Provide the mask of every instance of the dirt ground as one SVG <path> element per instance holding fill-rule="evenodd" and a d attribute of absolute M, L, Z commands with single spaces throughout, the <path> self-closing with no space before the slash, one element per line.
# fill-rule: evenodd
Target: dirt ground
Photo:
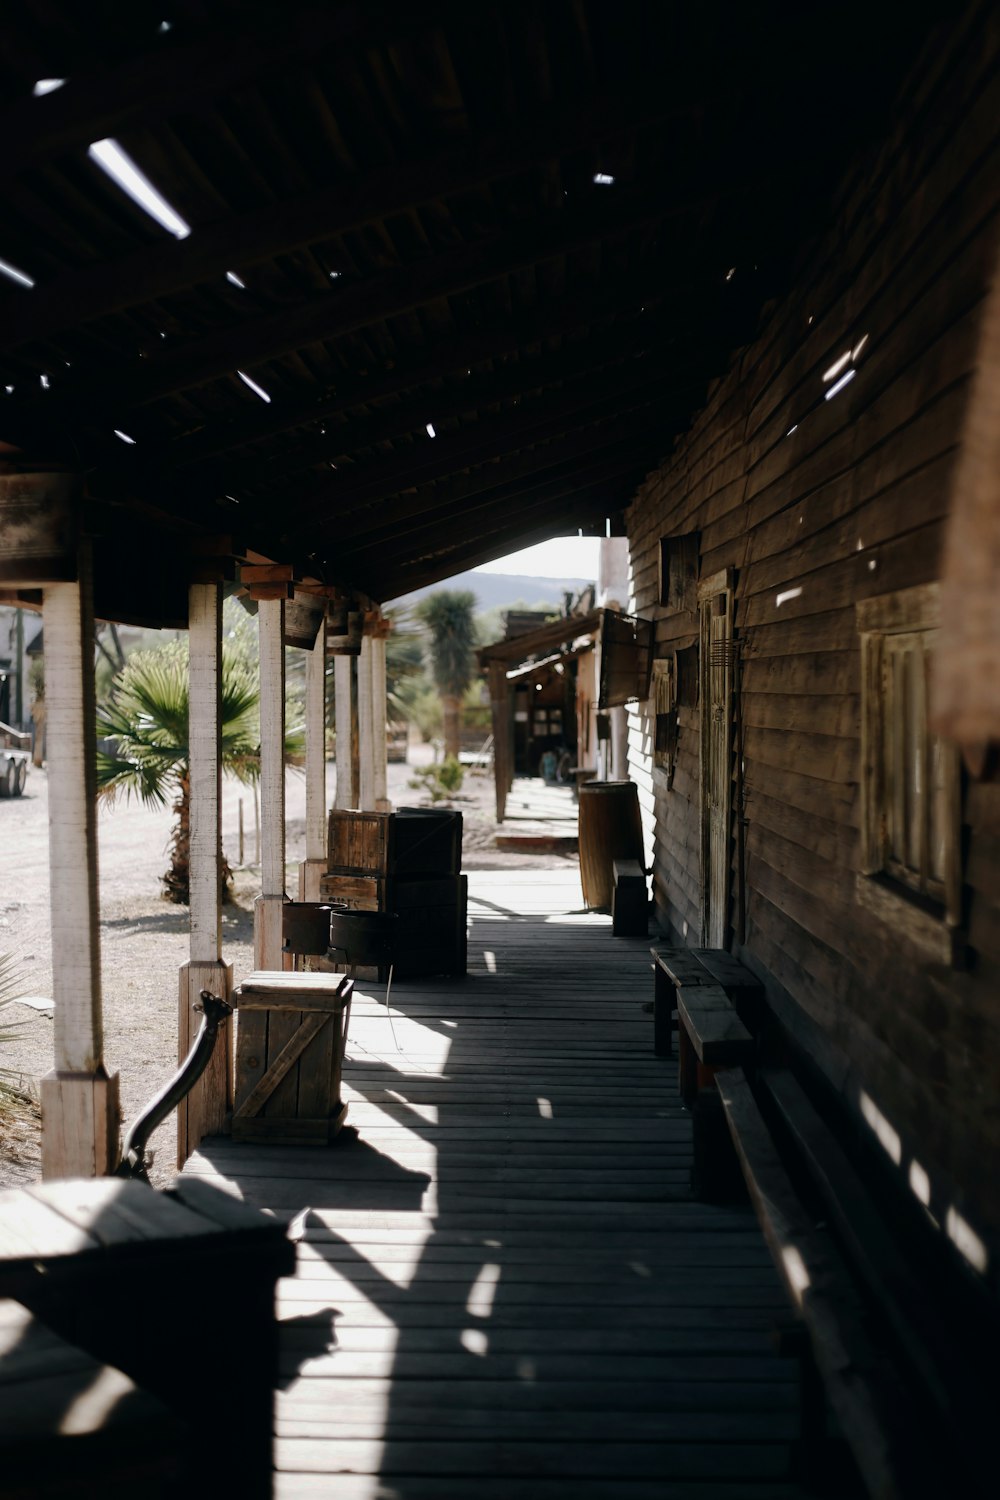
<path fill-rule="evenodd" d="M 170 809 L 147 809 L 132 801 L 99 810 L 99 850 L 105 1052 L 108 1070 L 119 1074 L 123 1119 L 126 1126 L 174 1072 L 177 1059 L 177 974 L 188 956 L 188 911 L 161 898 L 159 877 L 166 866 L 166 846 L 172 819 Z M 22 798 L 0 801 L 0 953 L 11 953 L 19 965 L 23 1000 L 0 1011 L 0 1026 L 15 1026 L 16 1036 L 0 1038 L 0 1187 L 37 1180 L 40 1174 L 38 1079 L 52 1067 L 52 983 L 48 870 L 48 797 L 45 771 L 34 769 Z M 223 908 L 223 956 L 232 963 L 237 982 L 252 966 L 252 906 L 259 889 L 259 869 L 255 864 L 253 792 L 226 782 L 223 800 L 223 847 L 235 871 L 234 900 Z M 495 848 L 492 771 L 469 773 L 453 805 L 464 814 L 463 867 L 562 867 L 567 855 L 506 853 Z M 288 772 L 286 857 L 291 867 L 304 857 L 304 780 L 300 773 Z M 411 764 L 390 764 L 388 793 L 393 805 L 420 805 L 427 800 L 407 785 L 415 764 L 431 759 L 428 747 L 411 748 Z M 154 1181 L 166 1182 L 175 1171 L 175 1123 L 171 1117 L 153 1137 Z M 239 865 L 240 801 L 243 805 L 244 863 Z M 288 890 L 295 891 L 297 876 L 290 868 Z M 331 801 L 336 771 L 330 767 Z"/>

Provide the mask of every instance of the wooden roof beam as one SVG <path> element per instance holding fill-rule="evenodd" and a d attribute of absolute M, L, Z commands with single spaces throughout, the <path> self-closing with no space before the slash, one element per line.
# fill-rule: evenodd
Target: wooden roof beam
<path fill-rule="evenodd" d="M 569 110 L 547 111 L 492 136 L 461 140 L 434 154 L 418 156 L 329 184 L 296 198 L 269 203 L 252 212 L 193 227 L 190 237 L 147 246 L 111 261 L 63 273 L 48 283 L 40 282 L 29 299 L 14 291 L 0 294 L 0 350 L 11 350 L 117 311 L 165 297 L 267 259 L 326 240 L 441 197 L 453 195 L 532 168 L 547 161 L 659 123 L 691 109 L 609 94 Z M 62 100 L 63 89 L 32 104 Z"/>
<path fill-rule="evenodd" d="M 594 501 L 588 517 L 579 506 L 552 513 L 546 521 L 540 521 L 534 528 L 525 522 L 444 553 L 433 559 L 417 558 L 398 566 L 390 572 L 380 574 L 380 587 L 385 600 L 446 579 L 458 572 L 484 564 L 515 550 L 580 529 L 589 530 L 599 526 L 603 530 L 605 516 L 609 513 L 603 502 Z M 619 509 L 627 499 L 620 496 L 615 509 Z"/>
<path fill-rule="evenodd" d="M 525 507 L 558 501 L 590 484 L 610 484 L 626 476 L 633 478 L 641 469 L 644 450 L 633 432 L 607 449 L 593 450 L 554 469 L 542 470 L 538 479 L 529 474 L 518 480 L 495 485 L 477 494 L 444 499 L 434 510 L 409 520 L 385 520 L 383 511 L 372 513 L 379 517 L 380 524 L 368 530 L 358 529 L 365 516 L 343 518 L 338 538 L 351 526 L 342 543 L 344 548 L 353 554 L 378 548 L 381 554 L 422 544 L 424 539 L 457 534 L 477 526 L 491 512 L 502 508 L 505 514 L 516 515 Z"/>
<path fill-rule="evenodd" d="M 628 363 L 653 343 L 664 344 L 667 331 L 644 320 L 616 327 L 557 353 L 509 362 L 486 374 L 471 375 L 460 385 L 439 391 L 425 389 L 408 400 L 375 411 L 368 416 L 330 427 L 325 434 L 311 434 L 275 456 L 250 457 L 218 467 L 216 471 L 220 488 L 234 490 L 264 486 L 275 477 L 300 471 L 407 435 L 419 434 L 422 441 L 428 420 L 436 425 L 499 402 L 561 384 L 568 392 L 589 374 Z"/>
<path fill-rule="evenodd" d="M 610 382 L 605 372 L 572 384 L 521 409 L 482 420 L 432 441 L 429 437 L 404 452 L 367 463 L 357 479 L 332 474 L 289 513 L 292 524 L 324 504 L 335 503 L 339 515 L 351 514 L 363 507 L 538 444 L 561 438 L 570 429 L 589 425 L 674 392 L 677 386 L 663 360 L 651 357 L 629 361 Z"/>
<path fill-rule="evenodd" d="M 426 29 L 440 22 L 439 8 L 415 7 L 402 0 L 367 0 L 364 6 L 287 2 L 270 12 L 260 7 L 243 7 L 238 23 L 195 32 L 189 41 L 180 34 L 158 33 L 152 19 L 149 25 L 149 51 L 74 75 L 75 54 L 57 65 L 67 76 L 64 86 L 39 98 L 28 96 L 10 105 L 0 117 L 4 150 L 0 159 L 0 181 L 76 150 L 84 151 L 91 142 L 133 129 L 153 126 L 173 116 L 200 111 L 209 103 L 285 68 L 311 65 L 325 49 L 385 41 L 386 33 Z"/>
<path fill-rule="evenodd" d="M 365 551 L 376 553 L 400 535 L 419 532 L 434 524 L 435 513 L 455 506 L 449 523 L 461 532 L 465 518 L 477 507 L 461 506 L 466 497 L 483 494 L 486 509 L 497 500 L 506 505 L 518 492 L 543 482 L 543 476 L 559 479 L 551 470 L 633 444 L 640 478 L 656 461 L 670 428 L 663 407 L 646 407 L 612 422 L 604 423 L 542 448 L 516 454 L 491 467 L 487 478 L 482 471 L 462 477 L 443 489 L 407 499 L 403 516 L 395 508 L 382 507 L 380 525 L 362 530 L 363 521 L 333 512 L 326 523 L 314 520 L 311 531 L 296 539 L 299 550 L 314 543 L 317 551 L 342 549 L 344 533 L 358 538 L 351 551 L 356 556 Z M 403 522 L 414 514 L 428 518 L 404 531 Z"/>
<path fill-rule="evenodd" d="M 480 508 L 474 521 L 464 526 L 453 518 L 446 522 L 438 520 L 416 532 L 375 548 L 345 546 L 343 555 L 348 569 L 355 567 L 364 572 L 370 555 L 376 555 L 379 568 L 413 557 L 420 558 L 468 543 L 481 543 L 500 531 L 506 535 L 553 514 L 591 515 L 588 505 L 593 501 L 605 506 L 601 516 L 609 514 L 607 497 L 632 492 L 642 475 L 642 466 L 633 448 L 632 462 L 626 465 L 619 461 L 612 475 L 590 471 L 584 466 L 571 475 L 534 487 L 511 500 L 494 496 L 490 504 Z M 611 508 L 617 509 L 617 499 Z"/>
<path fill-rule="evenodd" d="M 547 302 L 540 311 L 501 319 L 471 331 L 463 330 L 441 337 L 376 373 L 359 375 L 348 372 L 332 387 L 307 402 L 275 402 L 234 418 L 210 421 L 208 425 L 176 439 L 124 453 L 116 439 L 112 456 L 90 479 L 94 493 L 118 490 L 123 479 L 133 488 L 140 473 L 155 483 L 162 474 L 205 463 L 210 458 L 387 398 L 490 360 L 511 356 L 543 341 L 610 320 L 630 319 L 644 307 L 654 314 L 660 294 L 638 277 L 629 277 L 627 287 L 589 296 L 576 294 Z"/>
<path fill-rule="evenodd" d="M 237 323 L 153 355 L 126 368 L 88 371 L 87 376 L 60 383 L 64 397 L 89 413 L 120 412 L 193 387 L 325 341 L 335 339 L 441 298 L 452 296 L 601 241 L 657 224 L 661 219 L 698 215 L 707 205 L 650 195 L 641 189 L 626 189 L 590 202 L 584 211 L 570 206 L 544 219 L 533 217 L 506 233 L 460 245 L 423 261 L 393 268 L 339 292 L 336 282 L 321 295 Z M 682 302 L 690 290 L 682 282 L 687 275 L 702 283 L 708 295 L 722 283 L 716 266 L 706 267 L 704 251 L 696 256 L 692 248 L 689 264 L 671 266 L 671 280 Z M 95 385 L 103 390 L 95 400 Z"/>

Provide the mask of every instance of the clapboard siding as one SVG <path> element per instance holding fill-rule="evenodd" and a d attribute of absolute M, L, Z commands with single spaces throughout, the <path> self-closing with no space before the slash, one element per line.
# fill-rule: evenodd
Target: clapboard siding
<path fill-rule="evenodd" d="M 903 1170 L 913 1155 L 932 1176 L 935 1211 L 956 1203 L 986 1242 L 1000 1248 L 1000 1123 L 984 1081 L 1000 1075 L 1000 1019 L 995 1012 L 1000 960 L 1000 786 L 970 785 L 964 793 L 963 869 L 969 973 L 930 965 L 925 953 L 857 903 L 861 678 L 855 604 L 938 578 L 951 483 L 962 436 L 985 296 L 994 272 L 1000 217 L 1000 23 L 993 7 L 971 6 L 948 49 L 927 55 L 892 115 L 882 147 L 858 163 L 841 188 L 830 232 L 798 271 L 794 291 L 765 310 L 757 340 L 735 354 L 671 456 L 641 486 L 627 515 L 633 608 L 654 621 L 658 657 L 698 640 L 697 616 L 657 604 L 659 538 L 698 531 L 701 575 L 736 569 L 735 626 L 741 653 L 746 961 L 763 976 L 782 1015 L 808 1017 L 818 1059 L 850 1100 L 864 1088 L 903 1140 Z M 629 754 L 644 806 L 652 788 L 654 889 L 661 924 L 677 937 L 700 941 L 702 892 L 698 710 L 682 708 L 672 786 L 652 763 L 647 704 L 629 711 Z M 829 401 L 823 372 L 867 335 L 852 382 Z M 733 934 L 739 931 L 740 866 L 734 841 L 730 898 Z M 734 833 L 738 828 L 738 770 L 734 748 Z"/>

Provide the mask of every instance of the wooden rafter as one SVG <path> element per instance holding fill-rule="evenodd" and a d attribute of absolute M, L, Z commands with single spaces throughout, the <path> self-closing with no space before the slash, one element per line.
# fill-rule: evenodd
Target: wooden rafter
<path fill-rule="evenodd" d="M 299 67 L 312 62 L 326 49 L 381 41 L 390 27 L 393 33 L 437 24 L 437 8 L 407 6 L 396 0 L 370 0 L 364 7 L 287 4 L 273 11 L 268 21 L 266 9 L 247 7 L 238 27 L 227 25 L 204 30 L 183 42 L 150 26 L 150 50 L 117 63 L 90 65 L 80 77 L 68 77 L 63 87 L 40 98 L 26 97 L 10 105 L 1 116 L 5 149 L 0 162 L 0 181 L 76 150 L 84 151 L 91 142 L 200 110 L 237 89 L 257 83 L 262 75 L 286 67 Z M 71 73 L 74 56 L 63 59 L 64 71 Z"/>
<path fill-rule="evenodd" d="M 341 516 L 397 494 L 503 458 L 542 443 L 554 444 L 570 432 L 586 441 L 587 430 L 599 422 L 672 395 L 677 388 L 658 359 L 638 360 L 622 366 L 611 385 L 600 375 L 574 383 L 513 412 L 509 410 L 433 440 L 428 437 L 405 452 L 369 462 L 356 480 L 333 474 L 304 498 L 293 519 L 313 513 L 317 504 L 334 502 Z M 493 484 L 487 472 L 482 488 Z"/>
<path fill-rule="evenodd" d="M 596 504 L 589 517 L 575 507 L 563 512 L 547 513 L 544 522 L 534 529 L 527 529 L 526 522 L 502 532 L 494 533 L 491 539 L 481 539 L 443 552 L 431 559 L 414 559 L 396 569 L 379 569 L 379 582 L 384 598 L 388 600 L 415 589 L 439 582 L 458 572 L 481 565 L 505 555 L 514 547 L 527 546 L 580 530 L 587 535 L 603 535 L 607 506 Z"/>
<path fill-rule="evenodd" d="M 614 366 L 628 379 L 628 361 L 642 354 L 655 337 L 649 329 L 632 322 L 552 355 L 515 361 L 483 374 L 472 374 L 458 385 L 441 390 L 426 388 L 406 401 L 374 411 L 369 416 L 332 426 L 324 433 L 309 433 L 271 457 L 250 457 L 218 468 L 219 484 L 229 489 L 266 484 L 276 476 L 288 474 L 365 450 L 391 440 L 413 434 L 423 437 L 429 419 L 439 426 L 446 421 L 556 385 L 564 385 L 568 395 L 584 377 Z"/>
<path fill-rule="evenodd" d="M 100 393 L 94 396 L 94 377 L 61 383 L 62 392 L 87 410 L 119 412 L 263 363 L 320 342 L 332 340 L 436 300 L 449 297 L 605 240 L 655 225 L 668 216 L 695 220 L 706 202 L 653 201 L 645 190 L 627 189 L 615 196 L 613 208 L 604 200 L 521 223 L 513 230 L 461 245 L 419 263 L 396 267 L 346 289 L 333 282 L 327 292 L 212 332 L 137 363 L 134 368 L 102 371 Z M 693 258 L 684 270 L 695 281 L 708 280 L 703 257 Z M 679 302 L 691 287 L 677 286 Z"/>
<path fill-rule="evenodd" d="M 504 520 L 514 520 L 530 510 L 560 502 L 594 485 L 608 485 L 628 477 L 632 482 L 641 476 L 645 448 L 634 435 L 602 452 L 591 451 L 553 470 L 545 470 L 537 481 L 528 475 L 513 483 L 499 485 L 480 494 L 449 501 L 443 496 L 432 514 L 387 522 L 384 510 L 372 513 L 377 523 L 365 530 L 365 514 L 351 518 L 349 533 L 346 518 L 343 530 L 345 551 L 354 557 L 365 550 L 377 551 L 380 558 L 413 550 L 425 542 L 432 547 L 470 529 L 478 535 L 497 516 Z"/>
<path fill-rule="evenodd" d="M 133 484 L 140 469 L 153 482 L 160 473 L 206 464 L 209 459 L 398 395 L 489 361 L 522 353 L 552 338 L 612 322 L 629 321 L 642 310 L 655 317 L 659 297 L 650 278 L 633 277 L 626 286 L 584 295 L 578 292 L 512 318 L 487 320 L 473 330 L 461 330 L 436 339 L 429 346 L 406 354 L 379 371 L 361 370 L 338 380 L 335 389 L 321 389 L 310 401 L 280 401 L 228 419 L 217 420 L 168 442 L 144 446 L 140 454 L 123 453 L 117 443 L 114 458 L 102 465 L 93 482 L 97 492 L 116 488 L 123 474 Z"/>
<path fill-rule="evenodd" d="M 607 517 L 618 512 L 630 499 L 636 487 L 635 467 L 631 473 L 614 479 L 589 482 L 578 479 L 575 484 L 565 486 L 560 494 L 532 497 L 487 513 L 475 527 L 464 530 L 455 526 L 422 532 L 416 537 L 378 551 L 379 571 L 404 571 L 446 554 L 450 559 L 477 556 L 499 543 L 509 544 L 523 533 L 545 525 L 555 525 L 571 531 L 599 520 L 603 524 Z M 363 560 L 350 558 L 352 566 L 364 567 Z"/>
<path fill-rule="evenodd" d="M 493 136 L 460 140 L 431 156 L 417 156 L 242 214 L 199 226 L 190 237 L 147 246 L 119 258 L 68 272 L 36 288 L 30 303 L 13 291 L 0 299 L 0 350 L 10 350 L 124 308 L 149 302 L 225 275 L 233 267 L 241 268 L 326 240 L 438 198 L 468 191 L 570 152 L 585 150 L 605 140 L 661 123 L 679 107 L 608 95 L 560 112 L 549 110 Z"/>

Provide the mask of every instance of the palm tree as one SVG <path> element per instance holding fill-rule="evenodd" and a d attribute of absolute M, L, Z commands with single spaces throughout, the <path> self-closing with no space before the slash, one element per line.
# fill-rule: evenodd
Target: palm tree
<path fill-rule="evenodd" d="M 97 711 L 97 739 L 113 742 L 113 750 L 97 747 L 97 794 L 108 801 L 135 794 L 147 805 L 163 806 L 172 792 L 175 819 L 169 843 L 170 866 L 163 876 L 166 897 L 181 904 L 189 901 L 190 803 L 190 776 L 188 730 L 189 682 L 187 645 L 174 641 L 164 647 L 134 654 L 114 682 L 111 699 Z M 222 769 L 248 785 L 259 778 L 259 687 L 256 673 L 243 656 L 222 645 L 221 702 Z M 302 730 L 291 725 L 286 733 L 286 753 L 293 756 L 301 753 Z M 223 888 L 232 877 L 224 860 Z"/>
<path fill-rule="evenodd" d="M 461 702 L 473 678 L 476 635 L 474 612 L 477 602 L 476 595 L 470 591 L 441 590 L 425 597 L 417 606 L 417 612 L 430 632 L 429 650 L 433 678 L 442 701 L 445 755 L 457 757 L 460 749 L 459 735 Z"/>

